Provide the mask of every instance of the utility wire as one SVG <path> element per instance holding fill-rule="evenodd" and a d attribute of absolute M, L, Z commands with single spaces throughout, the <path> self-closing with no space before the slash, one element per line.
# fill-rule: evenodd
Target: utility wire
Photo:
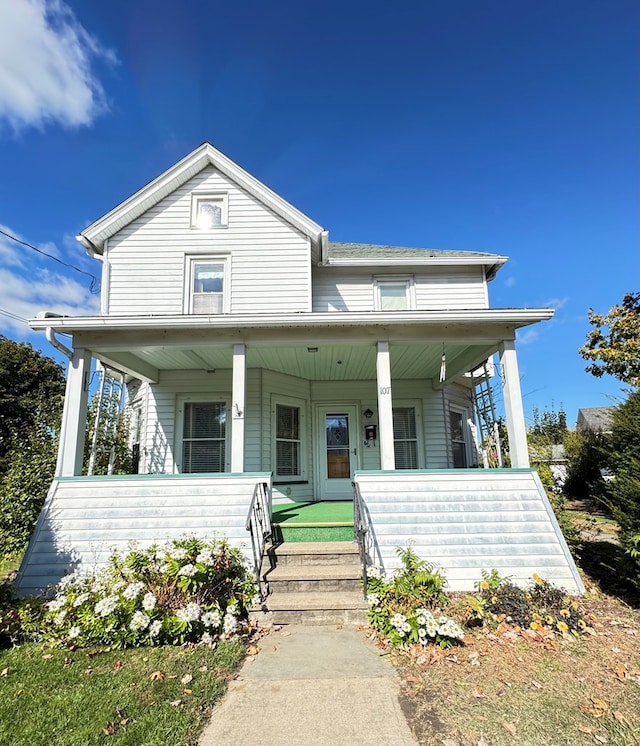
<path fill-rule="evenodd" d="M 91 294 L 97 294 L 99 291 L 99 280 L 93 275 L 42 250 L 0 229 L 0 234 L 1 234 L 14 241 L 35 251 L 44 256 L 53 260 L 66 267 L 74 270 L 85 275 L 91 279 L 89 290 Z"/>
<path fill-rule="evenodd" d="M 11 312 L 4 309 L 0 308 L 0 314 L 19 321 L 26 323 L 28 323 L 27 319 L 24 318 Z"/>

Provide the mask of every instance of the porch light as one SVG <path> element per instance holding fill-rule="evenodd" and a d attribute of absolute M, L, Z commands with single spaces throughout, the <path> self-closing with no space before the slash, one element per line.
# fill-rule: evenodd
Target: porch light
<path fill-rule="evenodd" d="M 369 408 L 367 408 L 363 413 L 364 417 L 368 419 L 369 419 L 373 416 L 374 412 Z"/>

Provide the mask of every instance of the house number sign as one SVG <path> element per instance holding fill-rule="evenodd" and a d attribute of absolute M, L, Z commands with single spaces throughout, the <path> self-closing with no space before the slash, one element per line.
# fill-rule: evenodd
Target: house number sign
<path fill-rule="evenodd" d="M 389 395 L 391 392 L 391 387 L 389 386 L 383 386 L 379 387 L 379 394 L 382 395 Z"/>

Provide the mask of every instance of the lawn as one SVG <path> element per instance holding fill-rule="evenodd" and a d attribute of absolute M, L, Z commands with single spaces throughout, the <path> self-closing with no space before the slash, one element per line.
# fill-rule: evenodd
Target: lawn
<path fill-rule="evenodd" d="M 95 744 L 142 746 L 194 746 L 213 705 L 224 693 L 228 681 L 245 654 L 245 644 L 240 640 L 219 642 L 215 649 L 206 646 L 145 648 L 106 652 L 79 650 L 50 649 L 39 644 L 26 644 L 12 649 L 0 650 L 0 743 L 15 746 L 91 746 Z"/>

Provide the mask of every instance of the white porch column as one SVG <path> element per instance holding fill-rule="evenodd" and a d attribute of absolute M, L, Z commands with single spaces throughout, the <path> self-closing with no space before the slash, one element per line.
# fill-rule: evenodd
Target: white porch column
<path fill-rule="evenodd" d="M 503 340 L 499 347 L 499 354 L 502 373 L 504 402 L 509 443 L 509 450 L 512 468 L 526 468 L 530 466 L 528 451 L 525 422 L 515 344 L 513 340 Z"/>
<path fill-rule="evenodd" d="M 60 440 L 56 468 L 56 476 L 74 476 L 82 474 L 85 435 L 86 431 L 87 409 L 90 370 L 91 366 L 91 353 L 83 348 L 75 348 L 69 363 L 61 428 Z"/>
<path fill-rule="evenodd" d="M 377 341 L 377 376 L 378 398 L 378 426 L 379 430 L 378 434 L 380 446 L 381 470 L 395 470 L 392 399 L 389 343 L 385 341 Z"/>
<path fill-rule="evenodd" d="M 244 472 L 245 412 L 246 368 L 246 348 L 244 344 L 235 344 L 233 350 L 232 406 L 231 453 L 231 471 L 235 473 Z"/>

